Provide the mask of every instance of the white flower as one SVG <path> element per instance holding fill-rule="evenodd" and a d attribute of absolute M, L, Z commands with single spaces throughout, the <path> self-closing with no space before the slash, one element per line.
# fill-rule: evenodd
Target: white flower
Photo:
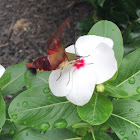
<path fill-rule="evenodd" d="M 1 64 L 0 66 L 0 78 L 1 78 L 5 71 L 5 69 Z"/>
<path fill-rule="evenodd" d="M 76 45 L 72 45 L 67 48 L 66 47 L 66 52 L 73 53 L 75 53 L 75 49 L 77 54 L 77 55 L 82 56 L 79 60 L 75 60 L 75 61 L 72 66 L 70 64 L 68 67 L 64 67 L 62 71 L 60 69 L 52 71 L 49 78 L 49 85 L 51 90 L 54 95 L 59 97 L 66 96 L 67 99 L 74 104 L 81 106 L 89 102 L 89 101 L 92 96 L 95 86 L 95 84 L 100 84 L 110 79 L 116 73 L 117 69 L 117 62 L 114 55 L 113 46 L 113 42 L 111 39 L 103 37 L 92 35 L 87 35 L 79 37 L 75 44 Z M 60 73 L 62 73 L 61 75 L 60 77 Z"/>

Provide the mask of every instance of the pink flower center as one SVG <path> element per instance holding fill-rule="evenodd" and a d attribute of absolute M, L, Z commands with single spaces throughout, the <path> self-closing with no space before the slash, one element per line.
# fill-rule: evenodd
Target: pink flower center
<path fill-rule="evenodd" d="M 74 65 L 73 66 L 77 68 L 75 69 L 80 69 L 80 68 L 85 66 L 85 60 L 83 59 L 79 60 L 76 60 Z"/>

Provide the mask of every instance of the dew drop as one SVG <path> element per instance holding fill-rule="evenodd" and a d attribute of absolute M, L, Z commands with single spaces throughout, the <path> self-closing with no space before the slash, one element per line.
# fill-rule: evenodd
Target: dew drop
<path fill-rule="evenodd" d="M 47 97 L 47 100 L 51 100 L 52 98 L 51 94 L 50 96 L 49 94 Z"/>
<path fill-rule="evenodd" d="M 20 103 L 17 103 L 17 106 L 20 106 Z"/>
<path fill-rule="evenodd" d="M 47 122 L 45 123 L 43 123 L 40 127 L 41 130 L 46 130 L 50 128 L 50 124 Z"/>
<path fill-rule="evenodd" d="M 22 104 L 23 107 L 27 107 L 28 106 L 28 102 L 26 101 L 25 100 Z"/>
<path fill-rule="evenodd" d="M 49 93 L 50 92 L 50 88 L 48 87 L 49 88 L 44 88 L 43 91 L 45 93 Z"/>
<path fill-rule="evenodd" d="M 132 112 L 135 110 L 131 108 L 129 111 Z"/>
<path fill-rule="evenodd" d="M 46 130 L 40 130 L 40 134 L 45 134 L 46 132 Z"/>
<path fill-rule="evenodd" d="M 9 134 L 14 135 L 16 133 L 14 129 L 10 129 L 9 132 Z"/>
<path fill-rule="evenodd" d="M 128 80 L 130 84 L 134 84 L 135 82 L 135 78 L 133 77 Z"/>
<path fill-rule="evenodd" d="M 30 134 L 26 133 L 26 137 L 27 136 Z"/>
<path fill-rule="evenodd" d="M 139 117 L 140 117 L 140 114 L 136 115 Z"/>
<path fill-rule="evenodd" d="M 137 88 L 137 92 L 140 93 L 140 86 L 138 87 Z"/>
<path fill-rule="evenodd" d="M 56 128 L 65 128 L 67 125 L 67 121 L 63 119 L 58 119 L 60 120 L 55 121 L 54 126 Z"/>
<path fill-rule="evenodd" d="M 28 123 L 25 121 L 22 123 L 25 125 Z"/>
<path fill-rule="evenodd" d="M 30 85 L 28 84 L 26 84 L 26 88 L 30 88 Z"/>
<path fill-rule="evenodd" d="M 129 140 L 127 139 L 129 138 L 125 137 L 121 140 Z"/>
<path fill-rule="evenodd" d="M 15 121 L 18 117 L 17 114 L 13 114 L 12 117 Z"/>
<path fill-rule="evenodd" d="M 137 132 L 136 131 L 132 131 L 132 133 L 135 137 L 137 134 Z"/>
<path fill-rule="evenodd" d="M 34 125 L 30 126 L 33 128 L 36 126 Z"/>
<path fill-rule="evenodd" d="M 134 93 L 132 93 L 132 96 L 137 95 Z"/>
<path fill-rule="evenodd" d="M 122 137 L 125 133 L 124 131 L 123 131 L 121 131 L 119 132 Z"/>

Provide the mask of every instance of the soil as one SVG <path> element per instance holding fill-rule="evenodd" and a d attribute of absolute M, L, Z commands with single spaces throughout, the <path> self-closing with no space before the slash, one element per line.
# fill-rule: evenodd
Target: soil
<path fill-rule="evenodd" d="M 70 28 L 65 32 L 64 39 L 64 45 L 67 46 L 74 43 L 76 38 L 80 35 L 76 28 L 77 23 L 81 20 L 93 16 L 93 10 L 92 6 L 82 0 L 23 0 L 0 0 L 0 64 L 6 67 L 16 64 L 26 59 L 39 57 L 46 55 L 46 51 L 47 43 L 61 23 L 68 17 L 70 18 Z"/>

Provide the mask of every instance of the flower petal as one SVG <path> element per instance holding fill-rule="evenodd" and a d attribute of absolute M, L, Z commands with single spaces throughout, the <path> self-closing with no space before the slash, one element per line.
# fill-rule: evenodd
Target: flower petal
<path fill-rule="evenodd" d="M 104 82 L 108 80 L 113 77 L 114 73 L 115 74 L 117 70 L 117 62 L 115 58 L 113 49 L 112 49 L 107 45 L 104 43 L 100 43 L 97 48 L 96 48 L 92 57 L 93 57 L 94 68 L 96 72 L 97 76 L 96 84 L 99 84 Z"/>
<path fill-rule="evenodd" d="M 71 80 L 72 76 L 72 72 L 71 69 L 70 71 L 71 67 L 66 67 L 62 70 L 60 69 L 52 71 L 49 77 L 49 86 L 52 92 L 55 96 L 61 97 L 65 96 L 70 93 L 70 92 L 72 88 L 72 78 Z M 69 76 L 70 74 L 70 78 Z"/>
<path fill-rule="evenodd" d="M 1 78 L 5 71 L 5 69 L 1 64 L 0 66 L 0 78 Z"/>
<path fill-rule="evenodd" d="M 113 41 L 109 38 L 102 37 L 93 35 L 84 35 L 86 36 L 82 36 L 77 39 L 79 40 L 77 40 L 75 45 L 77 53 L 79 56 L 85 56 L 92 55 L 97 46 L 101 43 L 105 43 L 107 45 L 111 48 L 113 48 Z"/>
<path fill-rule="evenodd" d="M 67 99 L 74 104 L 81 106 L 89 102 L 89 101 L 92 96 L 95 86 L 96 79 L 96 75 L 93 70 L 88 67 L 88 65 L 83 68 L 81 68 L 78 70 L 76 69 L 73 73 L 73 77 L 72 81 L 73 81 L 72 85 L 72 89 L 70 93 L 66 96 Z"/>
<path fill-rule="evenodd" d="M 76 49 L 74 45 L 72 45 L 68 46 L 65 50 L 66 52 L 74 54 L 76 53 Z"/>

